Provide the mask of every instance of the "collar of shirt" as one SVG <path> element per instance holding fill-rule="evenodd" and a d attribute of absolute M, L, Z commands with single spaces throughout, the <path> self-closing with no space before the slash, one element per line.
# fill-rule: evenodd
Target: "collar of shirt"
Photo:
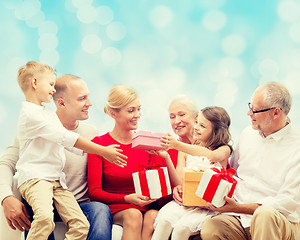
<path fill-rule="evenodd" d="M 264 137 L 264 136 L 260 134 L 262 138 L 263 138 L 268 141 L 269 140 L 273 140 L 277 142 L 278 142 L 289 132 L 291 128 L 291 124 L 289 122 L 286 126 L 274 133 L 269 135 L 270 136 Z"/>
<path fill-rule="evenodd" d="M 23 101 L 23 106 L 27 108 L 39 110 L 41 110 L 45 109 L 45 106 L 41 105 L 37 105 L 37 104 L 31 102 L 25 101 L 24 103 Z"/>

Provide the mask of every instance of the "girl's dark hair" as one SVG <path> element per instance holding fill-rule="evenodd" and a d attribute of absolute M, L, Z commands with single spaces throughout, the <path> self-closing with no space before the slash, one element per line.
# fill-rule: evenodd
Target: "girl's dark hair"
<path fill-rule="evenodd" d="M 231 140 L 231 135 L 229 131 L 229 127 L 231 122 L 230 116 L 224 108 L 220 107 L 212 106 L 214 107 L 207 107 L 201 110 L 201 111 L 205 118 L 211 122 L 213 126 L 212 133 L 211 137 L 208 139 L 206 147 L 212 150 L 214 150 L 224 145 L 230 146 L 229 147 L 232 153 L 232 147 L 229 143 Z"/>

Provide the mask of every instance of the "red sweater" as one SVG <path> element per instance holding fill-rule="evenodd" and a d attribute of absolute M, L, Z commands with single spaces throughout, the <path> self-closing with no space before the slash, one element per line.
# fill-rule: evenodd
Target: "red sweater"
<path fill-rule="evenodd" d="M 88 154 L 88 184 L 90 199 L 93 201 L 99 201 L 105 203 L 110 207 L 112 214 L 125 209 L 134 208 L 144 211 L 148 210 L 149 206 L 141 207 L 131 204 L 125 202 L 125 196 L 129 194 L 135 193 L 132 175 L 132 173 L 140 170 L 146 168 L 149 164 L 154 162 L 165 166 L 165 160 L 155 155 L 152 155 L 143 150 L 132 148 L 132 144 L 121 144 L 112 138 L 108 132 L 104 135 L 95 137 L 92 141 L 100 145 L 105 146 L 113 144 L 118 144 L 123 151 L 122 153 L 128 157 L 127 164 L 124 168 L 119 167 L 107 161 L 101 156 L 93 154 Z"/>

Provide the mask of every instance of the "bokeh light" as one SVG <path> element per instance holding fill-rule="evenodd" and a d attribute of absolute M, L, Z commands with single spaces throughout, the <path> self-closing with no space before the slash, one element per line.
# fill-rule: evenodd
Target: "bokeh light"
<path fill-rule="evenodd" d="M 173 18 L 173 14 L 171 10 L 168 7 L 160 5 L 161 6 L 157 6 L 150 11 L 149 16 L 150 22 L 157 28 L 163 28 L 167 26 L 172 22 Z"/>
<path fill-rule="evenodd" d="M 97 35 L 91 34 L 86 36 L 85 36 L 82 41 L 82 47 L 87 53 L 91 53 L 92 54 L 96 53 L 101 49 L 102 45 L 102 41 Z"/>
<path fill-rule="evenodd" d="M 125 37 L 126 33 L 126 29 L 124 25 L 122 23 L 118 22 L 113 22 L 109 24 L 106 29 L 107 36 L 112 40 L 115 41 L 119 41 L 123 39 Z"/>
<path fill-rule="evenodd" d="M 0 61 L 1 81 L 5 87 L 0 93 L 0 131 L 4 137 L 0 138 L 0 154 L 11 141 L 15 133 L 19 110 L 24 97 L 17 84 L 16 77 L 18 68 L 31 60 L 41 61 L 54 67 L 58 74 L 72 74 L 83 78 L 89 87 L 93 104 L 90 110 L 89 122 L 97 126 L 102 134 L 113 127 L 113 120 L 102 112 L 109 89 L 115 84 L 124 83 L 136 89 L 141 97 L 142 113 L 139 128 L 159 132 L 171 131 L 167 111 L 168 102 L 175 94 L 186 94 L 194 98 L 201 109 L 206 106 L 217 105 L 224 107 L 230 114 L 232 121 L 231 129 L 234 143 L 238 142 L 238 137 L 243 128 L 250 124 L 247 114 L 247 105 L 255 88 L 261 83 L 272 81 L 282 82 L 290 89 L 293 99 L 293 107 L 291 113 L 291 119 L 296 128 L 300 129 L 300 116 L 298 112 L 300 101 L 299 69 L 300 55 L 300 0 L 287 0 L 269 1 L 265 4 L 258 0 L 248 1 L 209 0 L 193 1 L 162 1 L 158 2 L 148 1 L 104 1 L 82 0 L 48 1 L 32 0 L 0 1 L 1 45 L 3 49 Z"/>
<path fill-rule="evenodd" d="M 211 31 L 217 31 L 223 28 L 225 25 L 227 21 L 227 17 L 226 16 L 222 11 L 216 10 L 211 10 L 204 15 L 203 20 L 203 24 L 205 28 Z"/>
<path fill-rule="evenodd" d="M 114 16 L 112 9 L 106 6 L 101 6 L 96 8 L 96 22 L 103 25 L 108 24 L 113 20 Z"/>

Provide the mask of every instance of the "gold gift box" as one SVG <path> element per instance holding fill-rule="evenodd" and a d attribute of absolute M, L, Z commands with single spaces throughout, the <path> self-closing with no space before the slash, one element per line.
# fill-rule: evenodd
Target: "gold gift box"
<path fill-rule="evenodd" d="M 204 172 L 205 171 L 186 171 L 188 170 L 184 171 L 183 184 L 183 205 L 186 206 L 207 206 L 207 202 L 195 194 L 196 191 L 200 181 Z"/>

